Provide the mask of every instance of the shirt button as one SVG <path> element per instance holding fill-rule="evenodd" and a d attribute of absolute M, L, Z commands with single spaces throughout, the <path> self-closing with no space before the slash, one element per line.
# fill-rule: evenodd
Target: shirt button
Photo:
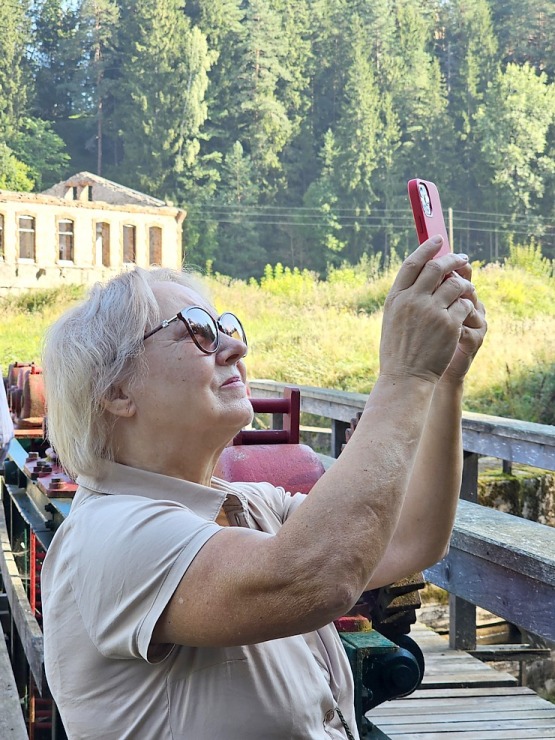
<path fill-rule="evenodd" d="M 331 709 L 327 711 L 324 717 L 324 721 L 330 723 L 334 717 L 335 713 L 336 712 L 332 709 Z"/>

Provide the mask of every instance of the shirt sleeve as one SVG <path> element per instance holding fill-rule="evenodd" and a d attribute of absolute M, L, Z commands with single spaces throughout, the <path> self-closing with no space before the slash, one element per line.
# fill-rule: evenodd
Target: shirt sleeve
<path fill-rule="evenodd" d="M 141 658 L 149 661 L 148 652 L 155 625 L 193 559 L 208 540 L 221 529 L 216 523 L 207 521 L 176 502 L 152 500 L 143 497 L 118 495 L 98 497 L 88 502 L 65 522 L 71 529 L 66 534 L 65 563 L 70 572 L 70 583 L 83 622 L 93 644 L 104 657 L 124 659 Z"/>
<path fill-rule="evenodd" d="M 289 493 L 282 487 L 266 482 L 260 483 L 238 483 L 234 485 L 248 496 L 250 513 L 264 531 L 275 531 L 275 525 L 280 526 L 302 503 L 307 498 L 305 493 Z M 272 513 L 275 522 L 268 521 L 268 512 Z M 265 525 L 266 521 L 269 525 L 269 530 Z"/>

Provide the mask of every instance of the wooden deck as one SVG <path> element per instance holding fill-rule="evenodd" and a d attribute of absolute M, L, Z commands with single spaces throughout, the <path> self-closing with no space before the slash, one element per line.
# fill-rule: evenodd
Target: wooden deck
<path fill-rule="evenodd" d="M 555 738 L 555 705 L 541 698 L 528 688 L 518 686 L 517 681 L 511 674 L 498 670 L 462 651 L 450 649 L 447 640 L 421 624 L 411 630 L 411 635 L 423 650 L 426 662 L 425 676 L 421 688 L 408 697 L 385 703 L 375 708 L 367 715 L 375 727 L 368 740 L 475 740 L 517 740 L 521 738 Z"/>
<path fill-rule="evenodd" d="M 5 640 L 4 632 L 0 623 L 0 738 L 3 740 L 25 740 L 28 736 L 22 712 L 17 689 L 13 675 Z"/>

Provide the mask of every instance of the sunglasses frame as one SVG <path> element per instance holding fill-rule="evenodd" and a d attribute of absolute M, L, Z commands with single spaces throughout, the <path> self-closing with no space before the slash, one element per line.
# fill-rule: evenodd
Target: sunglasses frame
<path fill-rule="evenodd" d="M 180 320 L 185 326 L 191 338 L 200 351 L 208 355 L 213 354 L 218 351 L 220 344 L 220 333 L 230 336 L 225 330 L 221 323 L 221 319 L 226 316 L 232 316 L 240 328 L 242 335 L 241 341 L 247 346 L 247 338 L 242 324 L 238 317 L 231 312 L 223 312 L 217 320 L 203 307 L 196 305 L 192 305 L 180 310 L 177 314 L 169 319 L 165 319 L 156 327 L 144 335 L 143 340 L 144 341 L 160 330 L 165 328 L 177 320 Z M 214 349 L 209 350 L 201 346 L 195 335 L 194 331 L 192 330 L 190 322 L 186 315 L 191 309 L 198 309 L 208 316 L 215 326 L 217 330 L 215 334 L 216 338 L 216 345 Z"/>

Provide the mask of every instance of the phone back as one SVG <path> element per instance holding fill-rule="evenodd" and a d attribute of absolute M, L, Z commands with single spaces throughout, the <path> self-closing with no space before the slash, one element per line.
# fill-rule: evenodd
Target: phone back
<path fill-rule="evenodd" d="M 436 234 L 443 236 L 443 244 L 436 257 L 449 253 L 451 249 L 441 205 L 438 189 L 433 182 L 416 178 L 408 181 L 408 192 L 416 227 L 418 239 L 420 244 Z"/>

